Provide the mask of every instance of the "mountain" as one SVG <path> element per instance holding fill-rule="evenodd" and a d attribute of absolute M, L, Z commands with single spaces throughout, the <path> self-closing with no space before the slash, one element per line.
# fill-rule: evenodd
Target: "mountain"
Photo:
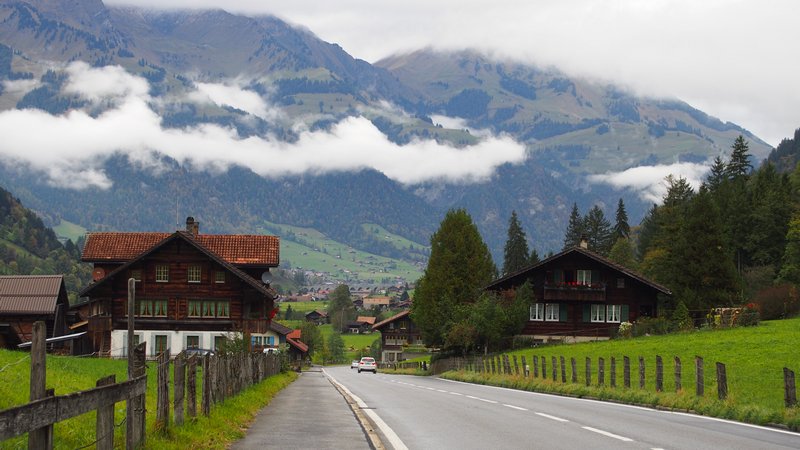
<path fill-rule="evenodd" d="M 793 138 L 784 138 L 779 144 L 767 157 L 767 161 L 775 165 L 778 171 L 784 173 L 792 173 L 800 162 L 800 127 L 794 131 Z"/>
<path fill-rule="evenodd" d="M 159 170 L 151 170 L 124 156 L 114 156 L 96 168 L 114 181 L 111 188 L 69 189 L 40 181 L 20 165 L 0 164 L 0 181 L 53 225 L 63 218 L 92 230 L 170 230 L 175 216 L 195 215 L 209 232 L 256 232 L 264 221 L 316 228 L 333 238 L 384 255 L 398 250 L 365 236 L 361 224 L 372 223 L 419 243 L 426 243 L 448 208 L 465 207 L 478 225 L 496 259 L 501 255 L 509 216 L 515 209 L 534 246 L 543 252 L 558 249 L 573 201 L 585 212 L 595 203 L 602 204 L 609 218 L 619 197 L 624 197 L 633 224 L 650 205 L 634 192 L 618 192 L 606 185 L 588 182 L 588 175 L 615 172 L 642 165 L 701 162 L 727 152 L 736 135 L 744 134 L 755 157 L 765 158 L 770 146 L 737 125 L 720 121 L 680 101 L 640 98 L 618 87 L 590 82 L 517 62 L 498 60 L 470 51 L 442 53 L 425 50 L 389 57 L 373 65 L 351 56 L 338 45 L 321 41 L 311 31 L 294 27 L 274 17 L 245 17 L 218 10 L 158 12 L 126 7 L 107 7 L 100 1 L 0 0 L 0 81 L 30 83 L 30 89 L 0 89 L 0 110 L 35 108 L 60 116 L 71 110 L 83 110 L 95 118 L 114 105 L 88 102 L 66 90 L 65 66 L 72 61 L 84 61 L 95 67 L 117 65 L 147 81 L 151 107 L 166 130 L 196 129 L 207 123 L 234 129 L 239 139 L 267 136 L 291 143 L 302 139 L 302 130 L 330 130 L 346 118 L 365 117 L 392 142 L 401 145 L 427 140 L 463 147 L 479 142 L 485 134 L 510 136 L 527 148 L 527 158 L 520 164 L 502 164 L 490 179 L 478 182 L 426 181 L 403 185 L 368 166 L 358 171 L 264 177 L 236 164 L 221 171 L 199 171 L 161 154 Z M 202 105 L 186 100 L 204 83 L 225 84 L 233 80 L 280 112 L 272 117 L 210 102 Z"/>

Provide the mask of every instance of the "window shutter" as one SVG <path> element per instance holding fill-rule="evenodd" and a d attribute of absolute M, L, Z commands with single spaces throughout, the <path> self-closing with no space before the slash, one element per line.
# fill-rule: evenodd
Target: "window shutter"
<path fill-rule="evenodd" d="M 564 280 L 563 271 L 560 269 L 555 269 L 554 272 L 554 282 L 557 283 L 562 283 Z"/>
<path fill-rule="evenodd" d="M 621 307 L 620 322 L 625 322 L 629 321 L 629 305 L 625 304 L 624 303 Z"/>
<path fill-rule="evenodd" d="M 559 322 L 566 322 L 567 320 L 567 304 L 563 303 L 559 303 Z"/>
<path fill-rule="evenodd" d="M 600 275 L 600 271 L 598 270 L 592 270 L 591 273 L 591 282 L 592 284 L 596 284 L 601 282 Z"/>
<path fill-rule="evenodd" d="M 583 322 L 590 322 L 591 306 L 590 304 L 584 304 L 582 308 L 582 318 Z"/>

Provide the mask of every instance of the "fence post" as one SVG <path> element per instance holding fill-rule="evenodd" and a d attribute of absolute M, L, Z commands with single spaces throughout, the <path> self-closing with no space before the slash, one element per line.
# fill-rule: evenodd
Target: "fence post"
<path fill-rule="evenodd" d="M 545 380 L 547 379 L 546 360 L 546 356 L 541 356 L 540 361 L 541 363 L 541 367 L 542 379 Z"/>
<path fill-rule="evenodd" d="M 599 357 L 598 360 L 598 386 L 602 387 L 604 386 L 605 374 L 605 361 L 603 357 Z"/>
<path fill-rule="evenodd" d="M 534 355 L 532 357 L 532 362 L 534 373 L 533 377 L 538 379 L 539 373 L 539 365 L 538 356 Z"/>
<path fill-rule="evenodd" d="M 784 376 L 785 406 L 788 408 L 798 405 L 797 404 L 795 381 L 795 372 L 785 367 L 783 368 Z"/>
<path fill-rule="evenodd" d="M 631 384 L 630 383 L 630 360 L 628 356 L 624 356 L 623 359 L 623 383 L 625 388 L 630 388 Z"/>
<path fill-rule="evenodd" d="M 560 356 L 559 359 L 560 359 L 560 363 L 561 379 L 562 383 L 566 383 L 566 361 L 564 356 Z"/>
<path fill-rule="evenodd" d="M 577 372 L 576 359 L 572 356 L 570 360 L 571 362 L 571 379 L 572 383 L 576 383 L 578 382 L 577 377 Z"/>
<path fill-rule="evenodd" d="M 46 397 L 46 325 L 43 321 L 38 321 L 33 324 L 32 333 L 30 381 L 29 389 L 30 401 L 38 400 Z M 28 447 L 32 449 L 53 449 L 53 444 L 51 437 L 52 424 L 29 432 L 28 441 Z"/>
<path fill-rule="evenodd" d="M 157 397 L 156 420 L 156 429 L 165 430 L 169 427 L 169 359 L 170 350 L 166 348 L 157 358 L 158 369 L 157 367 Z"/>
<path fill-rule="evenodd" d="M 176 425 L 182 425 L 184 421 L 184 403 L 185 397 L 186 361 L 185 353 L 181 352 L 174 360 L 174 373 L 173 377 L 174 383 L 174 407 L 174 419 Z"/>
<path fill-rule="evenodd" d="M 725 364 L 716 361 L 716 367 L 718 398 L 722 400 L 726 399 L 727 395 L 727 383 L 726 368 Z"/>
<path fill-rule="evenodd" d="M 107 405 L 98 407 L 96 414 L 96 448 L 99 450 L 109 450 L 114 448 L 114 404 L 110 403 Z M 96 387 L 99 387 L 113 384 L 116 382 L 115 375 L 111 375 L 100 379 L 96 383 Z"/>
<path fill-rule="evenodd" d="M 496 373 L 495 359 L 493 358 L 490 359 L 491 363 L 491 373 L 494 374 Z"/>
<path fill-rule="evenodd" d="M 529 377 L 529 368 L 527 364 L 526 357 L 523 355 L 521 355 L 521 363 L 523 367 L 523 375 L 525 378 Z"/>
<path fill-rule="evenodd" d="M 196 376 L 197 356 L 192 354 L 187 360 L 187 413 L 188 417 L 192 418 L 196 417 L 196 398 L 197 400 L 196 391 L 197 387 L 196 382 Z"/>
<path fill-rule="evenodd" d="M 640 389 L 644 389 L 645 387 L 645 364 L 644 357 L 640 356 L 638 357 L 639 363 L 639 385 Z"/>
<path fill-rule="evenodd" d="M 661 356 L 657 355 L 656 358 L 656 392 L 663 392 L 663 362 Z"/>
<path fill-rule="evenodd" d="M 590 357 L 586 357 L 585 360 L 585 378 L 586 386 L 590 386 L 591 384 L 591 361 Z"/>
<path fill-rule="evenodd" d="M 679 357 L 675 355 L 674 359 L 675 363 L 674 373 L 675 381 L 675 388 L 676 392 L 680 392 L 682 388 L 682 374 L 681 361 Z"/>
<path fill-rule="evenodd" d="M 209 416 L 210 412 L 211 395 L 211 391 L 210 356 L 207 355 L 202 358 L 203 372 L 202 386 L 201 403 L 201 411 L 204 416 Z"/>
<path fill-rule="evenodd" d="M 612 356 L 610 359 L 610 377 L 609 375 L 610 381 L 609 379 L 611 388 L 616 388 L 616 361 L 615 357 Z"/>
<path fill-rule="evenodd" d="M 557 381 L 557 371 L 558 365 L 556 356 L 552 356 L 551 358 L 552 368 L 552 379 L 554 382 Z"/>
<path fill-rule="evenodd" d="M 696 366 L 696 396 L 704 396 L 704 384 L 703 361 L 703 357 L 696 356 L 695 360 Z"/>

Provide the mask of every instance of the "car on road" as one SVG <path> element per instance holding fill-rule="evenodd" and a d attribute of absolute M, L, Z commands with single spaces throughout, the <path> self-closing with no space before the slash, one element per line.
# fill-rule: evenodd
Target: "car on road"
<path fill-rule="evenodd" d="M 377 372 L 377 365 L 375 359 L 371 357 L 362 357 L 358 364 L 358 373 L 361 373 L 363 371 L 370 371 L 374 374 L 378 373 Z"/>
<path fill-rule="evenodd" d="M 360 367 L 359 366 L 359 360 L 353 360 L 350 367 L 351 369 Z"/>

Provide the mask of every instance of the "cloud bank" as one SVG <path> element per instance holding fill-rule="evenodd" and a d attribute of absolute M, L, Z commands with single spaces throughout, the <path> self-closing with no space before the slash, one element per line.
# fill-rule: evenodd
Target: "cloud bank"
<path fill-rule="evenodd" d="M 364 117 L 349 117 L 336 124 L 328 131 L 303 131 L 296 142 L 288 143 L 269 136 L 241 138 L 234 129 L 207 123 L 187 129 L 164 128 L 157 112 L 151 107 L 147 81 L 116 67 L 92 68 L 81 62 L 74 62 L 67 69 L 68 79 L 64 87 L 64 92 L 109 107 L 103 112 L 94 116 L 77 109 L 58 116 L 38 110 L 10 110 L 0 113 L 0 155 L 6 164 L 21 166 L 43 174 L 46 182 L 54 186 L 76 189 L 91 187 L 108 188 L 114 183 L 103 170 L 103 163 L 113 155 L 125 155 L 139 167 L 158 170 L 160 155 L 165 155 L 192 169 L 218 173 L 235 166 L 245 167 L 264 177 L 277 177 L 307 173 L 319 174 L 329 172 L 374 169 L 403 184 L 411 184 L 433 181 L 456 183 L 486 181 L 501 164 L 522 162 L 526 156 L 525 147 L 509 137 L 487 137 L 475 145 L 459 148 L 433 141 L 417 140 L 405 145 L 394 144 Z M 232 106 L 263 118 L 276 115 L 257 94 L 232 85 L 200 85 L 193 98 L 206 98 L 215 103 Z"/>
<path fill-rule="evenodd" d="M 593 183 L 600 184 L 607 184 L 617 189 L 622 190 L 628 189 L 638 193 L 641 199 L 650 202 L 660 204 L 667 191 L 667 185 L 664 179 L 669 175 L 685 178 L 696 191 L 702 183 L 710 168 L 710 164 L 684 163 L 677 163 L 669 165 L 643 166 L 632 168 L 619 172 L 610 172 L 589 176 L 588 180 Z"/>

